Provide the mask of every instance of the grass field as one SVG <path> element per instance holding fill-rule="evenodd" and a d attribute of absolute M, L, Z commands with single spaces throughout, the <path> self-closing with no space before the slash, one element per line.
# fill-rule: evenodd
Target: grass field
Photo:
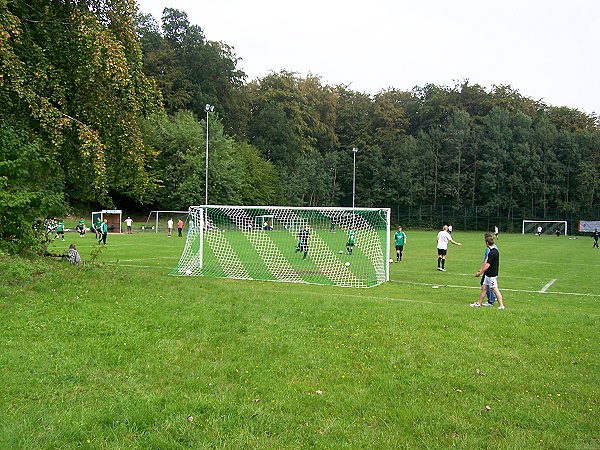
<path fill-rule="evenodd" d="M 468 307 L 478 296 L 479 280 L 474 275 L 485 253 L 482 233 L 453 233 L 463 247 L 450 246 L 445 272 L 436 271 L 435 231 L 408 231 L 403 262 L 391 265 L 391 282 L 367 290 L 308 285 L 169 276 L 183 249 L 185 239 L 158 234 L 111 235 L 95 263 L 77 267 L 51 260 L 0 259 L 0 399 L 0 448 L 119 448 L 126 449 L 233 448 L 430 448 L 600 449 L 600 291 L 597 278 L 600 268 L 600 253 L 589 238 L 507 235 L 500 236 L 500 285 L 507 309 Z M 54 242 L 53 251 L 65 250 L 73 241 L 86 261 L 95 245 L 93 235 L 82 238 L 67 232 L 66 242 Z"/>

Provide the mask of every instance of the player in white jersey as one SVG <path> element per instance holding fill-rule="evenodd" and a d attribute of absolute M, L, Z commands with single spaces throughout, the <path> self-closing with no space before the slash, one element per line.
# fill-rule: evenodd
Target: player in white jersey
<path fill-rule="evenodd" d="M 438 265 L 437 270 L 442 271 L 446 271 L 445 266 L 445 261 L 449 242 L 458 246 L 461 246 L 462 244 L 453 240 L 448 230 L 448 226 L 444 225 L 443 229 L 438 233 L 437 238 L 438 261 Z"/>

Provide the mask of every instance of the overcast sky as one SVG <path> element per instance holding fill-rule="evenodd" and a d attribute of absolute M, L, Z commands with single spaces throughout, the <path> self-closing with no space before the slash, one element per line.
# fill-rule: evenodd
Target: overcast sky
<path fill-rule="evenodd" d="M 523 95 L 556 106 L 567 106 L 589 113 L 600 112 L 600 0 L 454 0 L 374 0 L 370 1 L 340 0 L 306 0 L 295 2 L 279 0 L 138 0 L 141 12 L 152 14 L 160 22 L 163 8 L 170 7 L 186 12 L 191 23 L 200 26 L 208 40 L 223 41 L 235 48 L 235 54 L 242 59 L 238 65 L 252 80 L 283 69 L 305 76 L 309 73 L 319 75 L 324 83 L 349 85 L 352 90 L 373 94 L 390 87 L 407 90 L 430 83 L 448 86 L 465 79 L 488 88 L 494 85 L 509 84 Z"/>

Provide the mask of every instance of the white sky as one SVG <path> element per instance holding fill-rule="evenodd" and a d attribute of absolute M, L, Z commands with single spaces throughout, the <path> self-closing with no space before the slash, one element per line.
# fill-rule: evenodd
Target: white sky
<path fill-rule="evenodd" d="M 191 23 L 200 26 L 208 40 L 223 41 L 233 47 L 237 56 L 242 59 L 238 65 L 252 80 L 283 69 L 305 76 L 309 73 L 321 76 L 323 83 L 348 85 L 353 90 L 373 94 L 390 87 L 406 90 L 429 83 L 448 86 L 465 79 L 488 88 L 494 85 L 509 84 L 523 95 L 556 106 L 575 108 L 587 113 L 600 112 L 600 0 L 412 0 L 374 0 L 370 1 L 342 0 L 304 0 L 297 2 L 277 0 L 138 0 L 141 12 L 152 14 L 159 23 L 163 8 L 170 7 L 186 12 Z"/>

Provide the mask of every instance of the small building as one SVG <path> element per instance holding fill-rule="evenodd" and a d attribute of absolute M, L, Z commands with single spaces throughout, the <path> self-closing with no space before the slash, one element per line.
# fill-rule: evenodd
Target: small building
<path fill-rule="evenodd" d="M 94 226 L 99 216 L 101 222 L 102 221 L 107 218 L 108 232 L 121 233 L 122 231 L 122 210 L 101 210 L 103 211 L 92 212 L 92 223 Z"/>

